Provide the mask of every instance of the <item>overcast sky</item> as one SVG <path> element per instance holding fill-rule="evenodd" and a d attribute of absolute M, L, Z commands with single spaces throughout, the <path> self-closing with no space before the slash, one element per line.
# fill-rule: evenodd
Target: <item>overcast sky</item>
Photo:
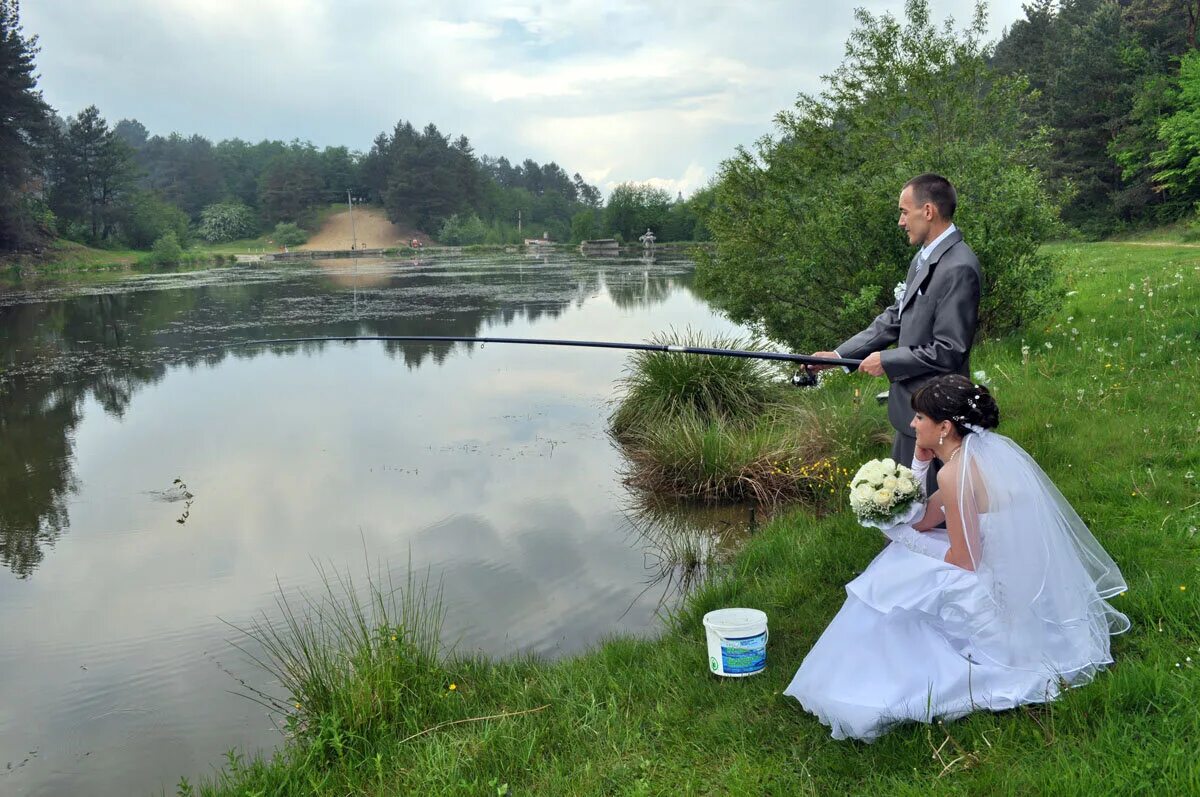
<path fill-rule="evenodd" d="M 821 77 L 839 64 L 855 6 L 902 14 L 903 0 L 755 2 L 686 2 L 567 0 L 548 2 L 460 0 L 85 0 L 27 0 L 20 6 L 25 33 L 40 37 L 39 82 L 47 101 L 64 117 L 95 103 L 110 123 L 136 117 L 154 134 L 199 133 L 211 139 L 297 139 L 367 151 L 376 135 L 404 118 L 419 127 L 433 121 L 443 132 L 468 135 L 477 153 L 556 162 L 607 191 L 622 180 L 648 181 L 687 194 L 706 183 L 737 144 L 749 144 L 771 129 L 772 115 L 792 104 L 798 91 L 816 91 Z M 990 38 L 1022 16 L 1020 0 L 992 1 Z M 931 0 L 935 17 L 969 21 L 973 0 Z"/>

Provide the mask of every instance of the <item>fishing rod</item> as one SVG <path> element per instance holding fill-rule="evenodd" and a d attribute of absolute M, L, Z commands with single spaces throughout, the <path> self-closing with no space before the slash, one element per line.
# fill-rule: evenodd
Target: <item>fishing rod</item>
<path fill-rule="evenodd" d="M 212 348 L 217 349 L 237 347 L 318 342 L 389 341 L 411 343 L 493 343 L 600 348 L 760 359 L 789 362 L 801 365 L 839 366 L 857 368 L 862 360 L 843 358 L 828 358 L 780 352 L 755 351 L 662 344 L 553 339 L 536 339 L 497 337 L 380 335 L 376 336 L 346 336 L 263 339 L 235 342 Z"/>

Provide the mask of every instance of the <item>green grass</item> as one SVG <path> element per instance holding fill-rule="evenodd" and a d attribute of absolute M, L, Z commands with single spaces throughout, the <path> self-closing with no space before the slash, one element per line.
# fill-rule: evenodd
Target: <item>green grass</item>
<path fill-rule="evenodd" d="M 1194 704 L 1200 692 L 1200 405 L 1200 260 L 1193 249 L 1122 244 L 1055 245 L 1066 258 L 1067 303 L 1050 321 L 1018 337 L 980 342 L 974 366 L 986 370 L 1002 412 L 1001 432 L 1015 438 L 1040 462 L 1123 569 L 1130 590 L 1114 601 L 1133 621 L 1132 631 L 1114 640 L 1115 667 L 1053 704 L 996 714 L 980 712 L 946 726 L 902 726 L 872 745 L 831 741 L 825 728 L 780 692 L 845 597 L 843 587 L 881 548 L 880 536 L 858 527 L 846 509 L 819 517 L 800 511 L 777 519 L 757 534 L 668 621 L 659 640 L 614 639 L 579 657 L 551 664 L 525 659 L 491 662 L 442 655 L 396 685 L 350 678 L 328 688 L 344 693 L 327 711 L 297 710 L 290 727 L 309 729 L 290 738 L 272 760 L 231 758 L 223 772 L 198 788 L 204 794 L 514 794 L 764 794 L 787 795 L 1200 794 L 1200 713 Z M 770 617 L 769 668 L 754 678 L 723 681 L 707 673 L 700 617 L 709 609 L 738 605 L 759 607 Z M 822 389 L 828 429 L 851 429 L 855 413 L 883 415 L 883 407 L 854 403 L 854 390 L 870 397 L 881 383 L 854 375 Z M 376 695 L 404 692 L 404 711 L 347 744 L 346 733 Z M 845 457 L 878 456 L 886 447 L 868 440 Z"/>
<path fill-rule="evenodd" d="M 632 355 L 618 388 L 619 400 L 609 420 L 610 430 L 619 439 L 632 439 L 663 424 L 684 418 L 744 425 L 752 424 L 767 406 L 780 400 L 783 394 L 776 380 L 779 372 L 766 361 L 746 358 L 640 351 Z M 658 345 L 751 350 L 762 350 L 760 345 L 732 337 L 705 337 L 690 331 L 662 333 L 649 341 Z"/>
<path fill-rule="evenodd" d="M 46 246 L 41 255 L 22 254 L 0 257 L 0 265 L 24 271 L 50 274 L 66 272 L 79 272 L 121 270 L 131 267 L 144 253 L 136 250 L 122 249 L 97 249 L 63 239 L 57 239 Z"/>
<path fill-rule="evenodd" d="M 1200 219 L 1194 218 L 1177 221 L 1171 224 L 1152 228 L 1133 231 L 1113 237 L 1112 241 L 1119 243 L 1133 243 L 1172 244 L 1195 243 L 1199 237 L 1197 233 L 1200 228 Z"/>

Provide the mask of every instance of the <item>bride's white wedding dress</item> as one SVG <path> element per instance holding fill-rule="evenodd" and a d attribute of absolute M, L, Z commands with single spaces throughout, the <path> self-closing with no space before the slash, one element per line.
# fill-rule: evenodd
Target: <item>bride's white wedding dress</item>
<path fill-rule="evenodd" d="M 1106 601 L 1126 588 L 1120 572 L 1064 498 L 1032 459 L 1009 438 L 980 429 L 964 438 L 959 471 L 959 506 L 974 572 L 942 561 L 951 544 L 945 531 L 918 532 L 907 524 L 884 532 L 893 540 L 847 588 L 846 602 L 808 654 L 785 692 L 831 728 L 833 737 L 873 740 L 901 721 L 951 720 L 980 709 L 997 711 L 1054 699 L 1065 686 L 1082 684 L 1111 662 L 1110 635 L 1127 630 L 1129 620 Z"/>

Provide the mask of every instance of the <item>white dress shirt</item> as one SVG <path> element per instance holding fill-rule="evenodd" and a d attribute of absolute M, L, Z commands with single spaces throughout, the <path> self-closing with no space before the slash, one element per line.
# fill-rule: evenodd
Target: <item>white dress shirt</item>
<path fill-rule="evenodd" d="M 952 222 L 941 234 L 922 248 L 918 256 L 918 262 L 916 271 L 914 275 L 920 274 L 933 250 L 947 237 L 956 231 L 956 227 Z M 898 317 L 902 315 L 903 305 L 898 309 Z M 842 367 L 846 372 L 850 372 L 850 368 Z M 842 356 L 835 350 L 834 354 L 838 357 Z"/>
<path fill-rule="evenodd" d="M 934 249 L 947 237 L 951 234 L 956 231 L 956 227 L 952 222 L 943 232 L 932 241 L 922 248 L 918 256 L 918 262 L 914 277 L 920 275 L 927 262 L 929 257 Z M 903 308 L 903 303 L 898 310 L 898 316 L 902 316 Z M 919 285 L 919 279 L 913 280 Z"/>

